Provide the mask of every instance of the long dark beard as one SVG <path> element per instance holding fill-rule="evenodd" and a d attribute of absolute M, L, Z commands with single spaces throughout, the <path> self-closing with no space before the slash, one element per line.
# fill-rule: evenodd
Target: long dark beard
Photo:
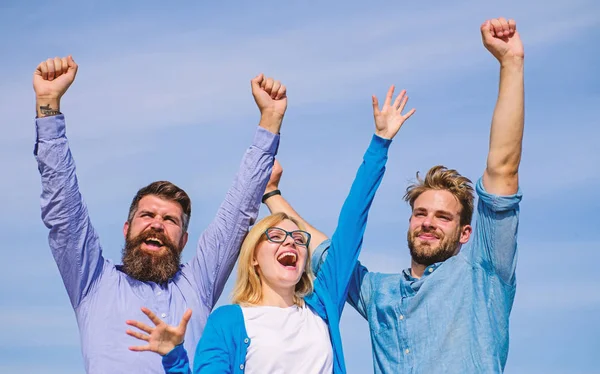
<path fill-rule="evenodd" d="M 177 246 L 162 232 L 151 229 L 141 233 L 135 238 L 130 238 L 130 233 L 128 230 L 125 246 L 122 253 L 123 271 L 130 276 L 140 281 L 160 283 L 164 283 L 173 278 L 179 270 L 181 249 Z M 152 237 L 159 239 L 167 249 L 166 253 L 156 254 L 149 253 L 140 249 L 143 242 Z"/>
<path fill-rule="evenodd" d="M 411 235 L 410 229 L 407 234 L 407 238 L 411 256 L 416 263 L 424 266 L 428 266 L 436 263 L 445 261 L 455 254 L 459 244 L 460 234 L 460 229 L 459 229 L 450 236 L 444 236 L 439 242 L 436 249 L 428 244 L 418 243 L 417 244 L 418 236 L 423 230 L 414 231 Z"/>

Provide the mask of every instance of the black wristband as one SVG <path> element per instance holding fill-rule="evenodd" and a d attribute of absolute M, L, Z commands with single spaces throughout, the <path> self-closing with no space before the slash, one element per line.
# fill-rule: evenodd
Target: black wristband
<path fill-rule="evenodd" d="M 281 191 L 278 189 L 277 189 L 263 195 L 262 199 L 262 203 L 265 203 L 266 200 L 271 197 L 275 195 L 281 195 Z"/>

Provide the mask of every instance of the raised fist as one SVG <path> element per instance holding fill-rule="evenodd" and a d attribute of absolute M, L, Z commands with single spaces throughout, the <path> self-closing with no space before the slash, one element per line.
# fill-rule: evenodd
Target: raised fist
<path fill-rule="evenodd" d="M 415 111 L 414 108 L 404 115 L 402 113 L 408 100 L 408 96 L 406 96 L 406 91 L 402 90 L 400 94 L 396 97 L 392 105 L 392 100 L 395 87 L 392 85 L 389 89 L 383 106 L 380 111 L 377 96 L 372 97 L 374 119 L 375 121 L 376 129 L 375 133 L 382 138 L 393 139 L 405 121 L 413 115 Z"/>
<path fill-rule="evenodd" d="M 523 45 L 519 34 L 516 29 L 516 22 L 512 19 L 498 18 L 485 21 L 481 26 L 482 41 L 485 47 L 497 60 L 501 62 L 508 59 L 517 58 L 524 59 L 524 53 Z"/>
<path fill-rule="evenodd" d="M 40 63 L 34 72 L 33 81 L 34 90 L 37 98 L 50 99 L 60 99 L 74 81 L 78 67 L 70 55 L 68 57 L 49 59 Z"/>
<path fill-rule="evenodd" d="M 287 107 L 286 87 L 279 81 L 275 80 L 272 78 L 267 78 L 262 74 L 261 74 L 251 80 L 252 93 L 255 101 L 262 115 L 275 115 L 283 118 Z"/>

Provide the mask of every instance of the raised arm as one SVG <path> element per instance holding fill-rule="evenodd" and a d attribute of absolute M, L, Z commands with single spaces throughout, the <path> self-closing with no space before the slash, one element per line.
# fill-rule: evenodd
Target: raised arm
<path fill-rule="evenodd" d="M 483 267 L 497 274 L 506 285 L 514 286 L 517 257 L 517 238 L 519 215 L 519 205 L 522 196 L 519 190 L 518 179 L 518 171 L 521 157 L 522 141 L 524 126 L 524 84 L 523 69 L 524 55 L 523 46 L 514 20 L 506 21 L 503 17 L 486 21 L 481 27 L 482 38 L 484 46 L 500 62 L 500 79 L 498 99 L 493 115 L 490 136 L 490 146 L 486 169 L 482 178 L 476 185 L 476 190 L 479 197 L 473 242 L 470 247 L 473 260 L 481 263 Z"/>
<path fill-rule="evenodd" d="M 283 171 L 282 167 L 278 160 L 275 160 L 271 176 L 267 185 L 263 199 L 263 201 L 267 206 L 271 214 L 281 212 L 293 217 L 303 224 L 306 229 L 310 234 L 311 238 L 309 246 L 309 250 L 311 254 L 317 246 L 327 239 L 326 235 L 317 229 L 302 218 L 281 194 L 279 190 L 279 184 Z"/>
<path fill-rule="evenodd" d="M 33 84 L 36 97 L 36 142 L 34 151 L 42 181 L 41 208 L 43 222 L 49 229 L 49 244 L 58 267 L 73 307 L 77 307 L 99 276 L 104 262 L 97 234 L 91 224 L 86 206 L 79 191 L 74 162 L 71 154 L 66 136 L 64 116 L 60 112 L 60 100 L 75 78 L 78 66 L 70 57 L 49 59 L 39 64 L 34 73 Z"/>
<path fill-rule="evenodd" d="M 189 264 L 192 275 L 197 281 L 199 293 L 207 307 L 211 310 L 219 297 L 236 261 L 242 241 L 247 233 L 249 226 L 253 224 L 258 214 L 262 195 L 270 175 L 279 140 L 279 131 L 287 106 L 286 88 L 278 81 L 265 77 L 261 74 L 251 81 L 252 93 L 261 114 L 259 125 L 253 143 L 246 152 L 234 181 L 218 211 L 214 220 L 199 238 L 196 256 Z"/>
<path fill-rule="evenodd" d="M 387 159 L 388 147 L 404 122 L 415 112 L 414 108 L 403 116 L 402 112 L 408 99 L 403 90 L 392 104 L 394 88 L 393 85 L 388 91 L 384 105 L 380 111 L 377 98 L 373 95 L 373 107 L 376 130 L 370 145 L 365 154 L 349 193 L 342 207 L 339 218 L 337 227 L 332 237 L 327 256 L 317 276 L 317 281 L 326 288 L 328 293 L 338 306 L 338 312 L 341 314 L 347 296 L 348 286 L 357 263 L 367 222 L 370 207 L 383 176 Z"/>
<path fill-rule="evenodd" d="M 509 195 L 518 192 L 518 171 L 521 157 L 524 122 L 524 49 L 514 20 L 507 20 L 503 18 L 487 20 L 481 27 L 482 38 L 484 46 L 500 62 L 500 80 L 498 97 L 491 124 L 489 151 L 486 168 L 483 178 L 483 184 L 488 193 L 498 195 Z"/>

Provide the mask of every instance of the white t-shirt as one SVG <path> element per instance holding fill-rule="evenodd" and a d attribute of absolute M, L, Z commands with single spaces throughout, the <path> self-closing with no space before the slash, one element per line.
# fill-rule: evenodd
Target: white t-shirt
<path fill-rule="evenodd" d="M 333 353 L 328 328 L 324 320 L 305 304 L 304 307 L 295 306 L 284 308 L 269 306 L 242 307 L 245 325 L 250 341 L 246 356 L 245 374 L 295 374 L 331 374 L 333 370 Z"/>

